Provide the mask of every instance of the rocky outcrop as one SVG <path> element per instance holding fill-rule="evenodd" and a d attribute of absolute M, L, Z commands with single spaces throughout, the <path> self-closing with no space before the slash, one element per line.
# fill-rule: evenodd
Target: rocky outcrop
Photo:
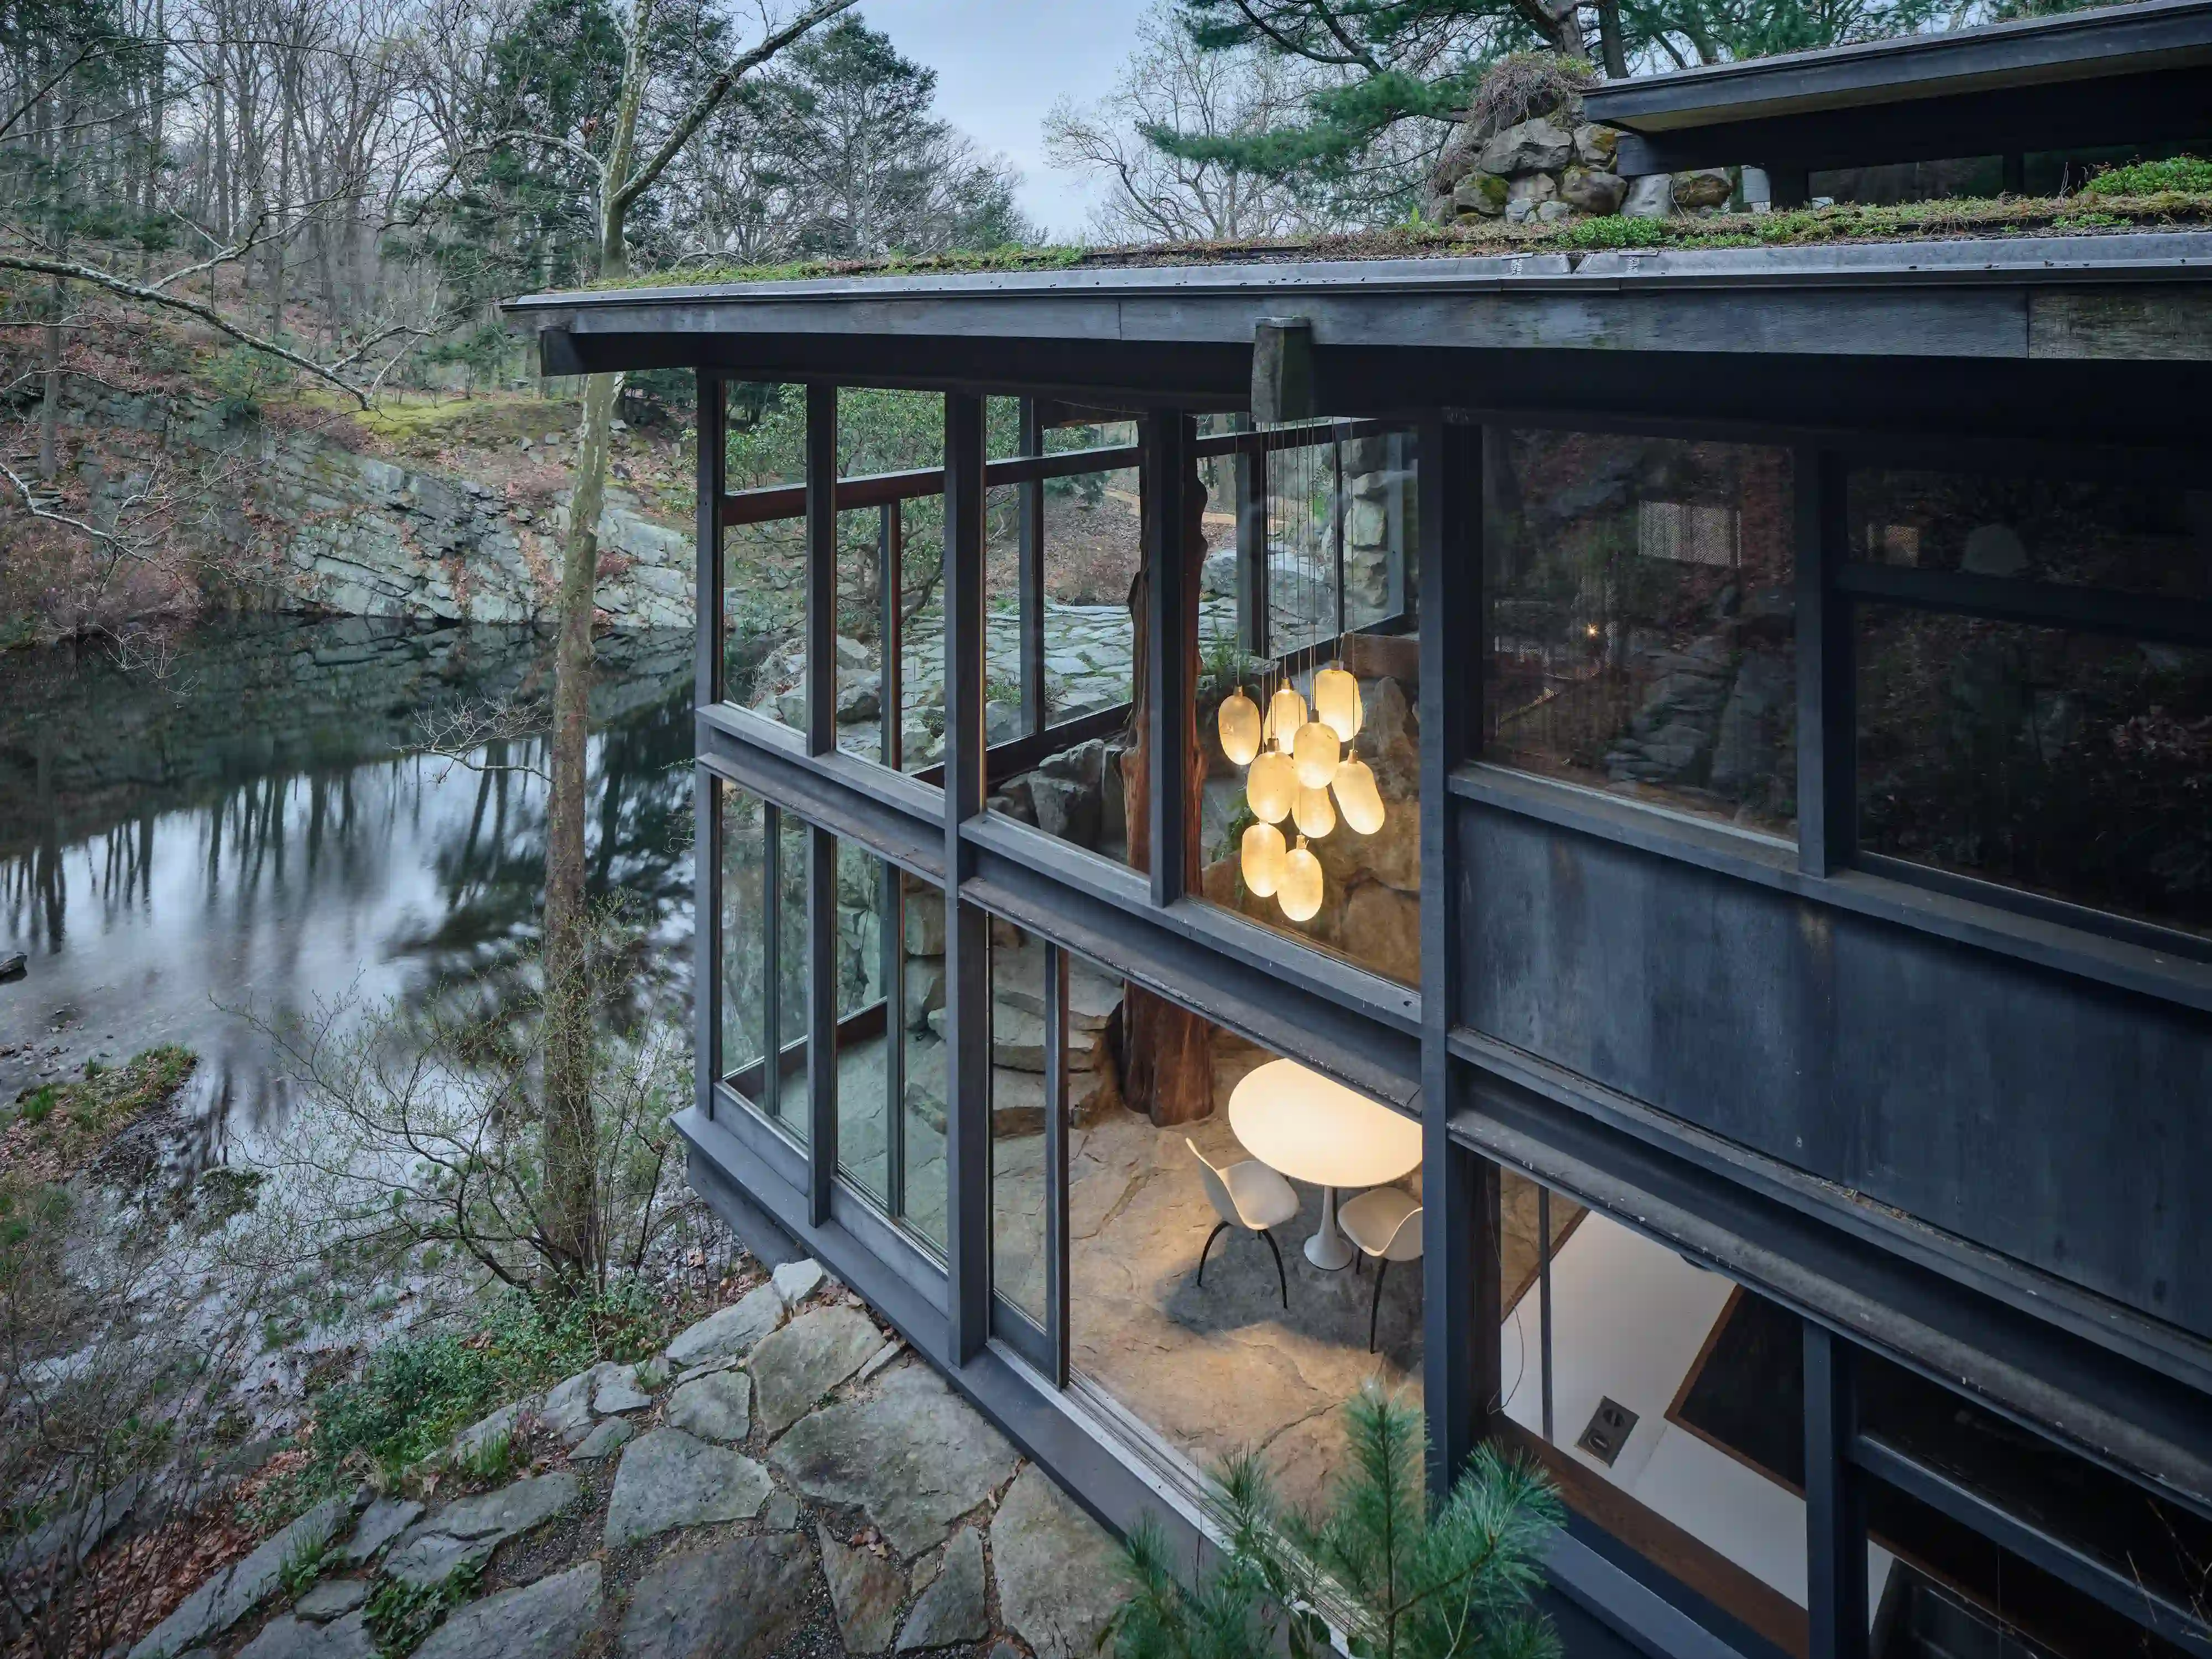
<path fill-rule="evenodd" d="M 210 532 L 240 550 L 264 538 L 270 550 L 266 596 L 276 607 L 374 617 L 414 617 L 492 623 L 533 623 L 549 618 L 556 601 L 560 538 L 567 523 L 563 496 L 547 511 L 475 481 L 362 455 L 311 428 L 285 428 L 235 416 L 220 404 L 100 392 L 70 411 L 75 424 L 119 427 L 156 436 L 164 447 L 204 460 L 229 456 L 246 462 L 246 494 L 217 520 Z M 607 625 L 622 629 L 690 627 L 694 571 L 690 530 L 658 523 L 626 492 L 611 488 L 599 527 L 601 562 L 598 603 Z M 100 487 L 126 493 L 134 481 L 120 476 Z"/>
<path fill-rule="evenodd" d="M 1553 223 L 1586 216 L 1663 217 L 1674 213 L 1710 213 L 1724 209 L 1735 191 L 1735 180 L 1727 169 L 1705 169 L 1678 174 L 1624 175 L 1619 169 L 1618 135 L 1613 129 L 1583 120 L 1578 100 L 1489 133 L 1465 123 L 1447 144 L 1431 180 L 1430 210 L 1437 217 Z"/>

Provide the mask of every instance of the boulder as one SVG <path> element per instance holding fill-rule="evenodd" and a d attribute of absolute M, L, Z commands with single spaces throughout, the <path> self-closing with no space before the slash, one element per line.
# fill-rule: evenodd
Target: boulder
<path fill-rule="evenodd" d="M 901 1653 L 980 1641 L 990 1634 L 981 1536 L 974 1528 L 963 1528 L 946 1543 L 941 1564 L 918 1597 L 898 1636 L 896 1649 Z"/>
<path fill-rule="evenodd" d="M 871 1318 L 858 1308 L 836 1305 L 805 1314 L 764 1341 L 752 1353 L 749 1364 L 757 1396 L 757 1412 L 764 1433 L 772 1439 L 805 1413 L 831 1389 L 854 1374 L 882 1347 L 884 1340 Z"/>
<path fill-rule="evenodd" d="M 1710 168 L 1672 174 L 1672 202 L 1675 208 L 1693 211 L 1721 207 L 1729 201 L 1734 191 L 1734 182 L 1726 169 Z"/>
<path fill-rule="evenodd" d="M 602 1568 L 598 1561 L 587 1561 L 570 1571 L 485 1597 L 456 1610 L 416 1650 L 416 1659 L 567 1659 L 580 1647 L 599 1622 L 602 1604 Z"/>
<path fill-rule="evenodd" d="M 1548 224 L 1565 222 L 1575 216 L 1576 210 L 1571 204 L 1563 200 L 1550 200 L 1539 203 L 1535 205 L 1533 216 L 1538 222 Z"/>
<path fill-rule="evenodd" d="M 236 1659 L 377 1659 L 378 1650 L 360 1613 L 352 1613 L 329 1624 L 319 1624 L 285 1615 L 270 1620 L 252 1641 L 240 1650 Z"/>
<path fill-rule="evenodd" d="M 636 1583 L 614 1650 L 624 1659 L 769 1659 L 790 1650 L 810 1612 L 812 1565 L 804 1538 L 794 1531 L 781 1531 L 732 1540 L 704 1550 L 675 1553 L 659 1561 Z"/>
<path fill-rule="evenodd" d="M 1419 904 L 1417 896 L 1396 891 L 1378 883 L 1364 882 L 1352 890 L 1346 899 L 1340 933 L 1340 949 L 1360 964 L 1406 983 L 1419 983 L 1420 963 Z"/>
<path fill-rule="evenodd" d="M 758 1513 L 770 1490 L 769 1478 L 758 1462 L 673 1428 L 662 1428 L 645 1435 L 624 1450 L 605 1516 L 605 1538 L 607 1547 L 617 1548 L 678 1528 L 749 1519 Z"/>
<path fill-rule="evenodd" d="M 1508 199 L 1508 180 L 1497 174 L 1476 172 L 1467 175 L 1454 186 L 1449 200 L 1454 208 L 1462 213 L 1471 213 L 1487 217 L 1497 217 L 1504 213 Z"/>
<path fill-rule="evenodd" d="M 1101 794 L 1095 786 L 1038 773 L 1029 779 L 1036 825 L 1047 834 L 1088 849 L 1095 849 L 1099 840 L 1102 815 Z"/>
<path fill-rule="evenodd" d="M 352 1536 L 341 1553 L 341 1558 L 348 1565 L 362 1565 L 422 1515 L 424 1507 L 421 1503 L 407 1499 L 381 1498 L 373 1502 L 362 1514 Z"/>
<path fill-rule="evenodd" d="M 1034 1463 L 1027 1466 L 1001 1501 L 990 1529 L 990 1547 L 1004 1620 L 1041 1659 L 1089 1659 L 1097 1652 L 1106 1623 L 1127 1594 L 1120 1552 L 1114 1541 Z"/>
<path fill-rule="evenodd" d="M 646 1408 L 653 1403 L 651 1395 L 638 1386 L 636 1365 L 615 1365 L 605 1370 L 592 1395 L 592 1410 L 600 1416 L 621 1414 Z"/>
<path fill-rule="evenodd" d="M 1620 210 L 1626 216 L 1643 218 L 1664 218 L 1673 212 L 1673 179 L 1670 174 L 1658 173 L 1640 176 L 1628 181 L 1626 196 Z"/>
<path fill-rule="evenodd" d="M 574 1474 L 561 1471 L 542 1476 L 525 1477 L 494 1492 L 464 1498 L 445 1507 L 404 1534 L 384 1564 L 386 1575 L 420 1589 L 443 1584 L 457 1572 L 486 1561 L 500 1544 L 544 1523 L 577 1502 L 582 1488 Z"/>
<path fill-rule="evenodd" d="M 1563 173 L 1559 191 L 1563 200 L 1583 211 L 1596 215 L 1612 215 L 1620 210 L 1627 189 L 1626 180 L 1612 172 L 1571 166 Z"/>
<path fill-rule="evenodd" d="M 332 1620 L 361 1607 L 367 1600 L 369 1586 L 365 1580 L 356 1578 L 335 1578 L 320 1581 L 299 1597 L 292 1611 L 298 1617 L 320 1623 Z"/>
<path fill-rule="evenodd" d="M 573 1462 L 598 1462 L 615 1454 L 636 1434 L 636 1425 L 626 1417 L 611 1417 L 599 1423 L 575 1448 L 570 1455 Z"/>
<path fill-rule="evenodd" d="M 849 678 L 841 678 L 836 705 L 836 720 L 841 724 L 853 724 L 878 719 L 881 714 L 880 677 L 872 672 L 855 674 Z"/>
<path fill-rule="evenodd" d="M 1558 183 L 1549 173 L 1531 173 L 1512 179 L 1508 188 L 1508 204 L 1525 204 L 1531 211 L 1537 205 L 1558 197 Z"/>
<path fill-rule="evenodd" d="M 786 1309 L 772 1285 L 761 1285 L 733 1305 L 723 1309 L 680 1334 L 667 1350 L 669 1361 L 684 1368 L 740 1358 L 781 1324 Z"/>
<path fill-rule="evenodd" d="M 671 1395 L 665 1409 L 668 1425 L 701 1438 L 732 1444 L 743 1442 L 750 1430 L 750 1382 L 743 1372 L 722 1370 L 683 1383 Z"/>
<path fill-rule="evenodd" d="M 906 1592 L 906 1577 L 894 1561 L 870 1549 L 848 1547 L 834 1536 L 826 1524 L 817 1524 L 817 1538 L 832 1605 L 846 1648 L 851 1654 L 878 1654 L 890 1645 L 896 1628 L 896 1615 Z"/>
<path fill-rule="evenodd" d="M 280 1587 L 286 1564 L 330 1544 L 350 1515 L 349 1500 L 340 1496 L 325 1501 L 262 1543 L 246 1557 L 204 1580 L 165 1620 L 131 1649 L 128 1659 L 168 1659 L 225 1632 Z"/>
<path fill-rule="evenodd" d="M 1585 122 L 1575 127 L 1571 134 L 1575 160 L 1589 169 L 1612 172 L 1617 152 L 1620 134 L 1613 128 Z"/>
<path fill-rule="evenodd" d="M 1478 165 L 1482 171 L 1510 177 L 1525 173 L 1547 172 L 1564 167 L 1574 155 L 1574 142 L 1569 132 L 1548 118 L 1540 117 L 1505 128 L 1491 137 L 1483 148 Z"/>
<path fill-rule="evenodd" d="M 787 1308 L 793 1309 L 825 1285 L 833 1282 L 820 1263 L 811 1258 L 803 1258 L 778 1266 L 771 1274 L 771 1281 Z"/>
<path fill-rule="evenodd" d="M 820 1502 L 861 1507 L 902 1557 L 912 1557 L 939 1542 L 952 1522 L 975 1509 L 1013 1475 L 1016 1456 L 1012 1447 L 926 1365 L 907 1364 L 886 1371 L 872 1395 L 824 1408 L 798 1422 L 770 1453 L 770 1460 L 802 1493 Z"/>

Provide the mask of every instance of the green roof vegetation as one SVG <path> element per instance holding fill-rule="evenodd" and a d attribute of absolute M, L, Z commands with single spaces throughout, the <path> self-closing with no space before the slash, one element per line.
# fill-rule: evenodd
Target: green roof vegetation
<path fill-rule="evenodd" d="M 1296 240 L 1177 243 L 1107 247 L 1011 247 L 981 252 L 731 267 L 693 267 L 592 283 L 595 289 L 706 286 L 832 278 L 1563 252 L 1577 252 L 1628 247 L 1739 248 L 2093 234 L 2124 230 L 2203 228 L 2212 224 L 2212 162 L 2181 158 L 2115 169 L 2069 197 L 1949 199 L 1890 205 L 1840 204 L 1827 207 L 1664 218 L 1583 217 L 1552 224 L 1462 221 L 1449 227 L 1415 222 L 1381 230 Z"/>

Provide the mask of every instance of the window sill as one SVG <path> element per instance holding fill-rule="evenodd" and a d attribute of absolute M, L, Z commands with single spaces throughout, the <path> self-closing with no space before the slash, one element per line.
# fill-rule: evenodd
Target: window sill
<path fill-rule="evenodd" d="M 1865 870 L 1848 869 L 1824 878 L 1797 869 L 1794 848 L 1771 838 L 1614 799 L 1597 791 L 1484 763 L 1455 769 L 1449 781 L 1451 795 L 1470 801 L 1770 888 L 1807 900 L 2200 1012 L 2212 1012 L 2212 964 Z"/>

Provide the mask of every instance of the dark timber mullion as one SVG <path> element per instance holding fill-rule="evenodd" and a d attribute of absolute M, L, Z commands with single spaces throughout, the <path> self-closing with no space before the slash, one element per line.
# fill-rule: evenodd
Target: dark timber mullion
<path fill-rule="evenodd" d="M 984 402 L 977 393 L 951 392 L 945 394 L 944 568 L 945 619 L 945 757 L 943 771 L 945 812 L 947 1140 L 946 1144 L 948 1304 L 951 1348 L 957 1363 L 965 1364 L 981 1352 L 988 1339 L 991 1304 L 989 1234 L 989 994 L 987 922 L 982 910 L 961 900 L 961 880 L 975 857 L 961 834 L 963 824 L 984 811 L 986 775 L 984 699 Z"/>
<path fill-rule="evenodd" d="M 836 748 L 836 494 L 837 463 L 837 389 L 833 384 L 808 386 L 805 447 L 805 727 L 808 753 L 824 755 Z"/>
<path fill-rule="evenodd" d="M 1044 1192 L 1046 1334 L 1051 1362 L 1048 1372 L 1055 1388 L 1066 1388 L 1068 1378 L 1070 1316 L 1068 1303 L 1070 1249 L 1067 1230 L 1068 1157 L 1066 1035 L 1069 969 L 1067 954 L 1060 945 L 1048 941 L 1045 946 L 1044 1039 L 1046 1043 Z"/>
<path fill-rule="evenodd" d="M 1480 429 L 1431 417 L 1420 426 L 1418 454 L 1420 789 L 1424 1290 L 1424 1389 L 1428 1423 L 1432 1495 L 1445 1494 L 1499 1409 L 1498 1168 L 1455 1144 L 1448 1127 L 1467 1073 L 1451 1057 L 1449 1039 L 1465 884 L 1459 871 L 1446 781 L 1454 766 L 1473 753 L 1480 723 L 1480 652 L 1468 647 L 1480 638 L 1482 460 Z"/>
<path fill-rule="evenodd" d="M 837 878 L 837 841 L 829 830 L 810 826 L 807 878 L 808 993 L 806 1056 L 810 1216 L 812 1225 L 821 1226 L 830 1219 L 831 1193 L 838 1162 Z"/>
<path fill-rule="evenodd" d="M 1264 657 L 1267 652 L 1267 451 L 1264 442 L 1237 449 L 1235 458 L 1237 582 L 1237 623 L 1241 647 L 1249 655 Z M 1249 427 L 1249 416 L 1237 416 L 1238 421 Z"/>
<path fill-rule="evenodd" d="M 1856 692 L 1851 602 L 1836 588 L 1837 576 L 1848 556 L 1845 511 L 1846 463 L 1833 453 L 1806 447 L 1795 453 L 1796 629 L 1798 665 L 1797 748 L 1799 867 L 1808 874 L 1826 877 L 1850 862 L 1856 835 Z"/>
<path fill-rule="evenodd" d="M 1042 482 L 1033 478 L 1018 484 L 1018 607 L 1020 690 L 1023 731 L 1033 736 L 1045 729 L 1045 651 L 1044 492 Z M 1019 453 L 1026 458 L 1042 455 L 1044 445 L 1036 399 L 1024 397 L 1018 402 Z"/>
<path fill-rule="evenodd" d="M 904 874 L 897 866 L 884 860 L 879 864 L 881 888 L 880 950 L 886 1018 L 884 1200 L 887 1212 L 894 1217 L 904 1216 L 904 1042 L 905 1038 L 903 916 Z"/>
<path fill-rule="evenodd" d="M 1547 1443 L 1556 1443 L 1553 1363 L 1553 1249 L 1550 1188 L 1538 1185 L 1539 1279 L 1539 1309 L 1541 1333 L 1540 1352 L 1541 1393 L 1541 1434 Z"/>
<path fill-rule="evenodd" d="M 1857 1433 L 1855 1365 L 1850 1344 L 1808 1320 L 1803 1324 L 1808 1644 L 1808 1659 L 1868 1659 L 1869 1637 L 1865 1480 L 1850 1459 Z"/>
<path fill-rule="evenodd" d="M 1177 409 L 1152 410 L 1141 422 L 1144 565 L 1147 574 L 1147 718 L 1151 772 L 1148 794 L 1152 899 L 1162 908 L 1181 897 L 1186 889 L 1188 831 L 1194 805 L 1187 783 L 1189 758 L 1186 748 L 1196 622 L 1195 566 L 1185 543 L 1185 520 L 1194 428 L 1190 417 Z"/>
<path fill-rule="evenodd" d="M 763 1079 L 757 1103 L 764 1115 L 773 1121 L 781 1119 L 781 812 L 774 804 L 763 805 L 763 844 L 762 863 L 763 890 Z"/>
<path fill-rule="evenodd" d="M 695 382 L 697 440 L 696 477 L 695 707 L 706 708 L 720 701 L 723 595 L 722 561 L 723 538 L 720 506 L 726 489 L 726 380 L 716 371 L 700 370 Z M 720 866 L 720 842 L 716 779 L 703 769 L 695 769 L 695 1050 L 700 1060 L 695 1073 L 695 1106 L 708 1119 L 714 1116 L 714 1081 L 722 1074 L 719 1012 L 721 1005 Z"/>
<path fill-rule="evenodd" d="M 1847 553 L 1833 574 L 1838 589 L 1857 598 L 2021 624 L 2130 637 L 2188 647 L 2212 644 L 2212 601 L 1942 569 L 1849 562 Z"/>

